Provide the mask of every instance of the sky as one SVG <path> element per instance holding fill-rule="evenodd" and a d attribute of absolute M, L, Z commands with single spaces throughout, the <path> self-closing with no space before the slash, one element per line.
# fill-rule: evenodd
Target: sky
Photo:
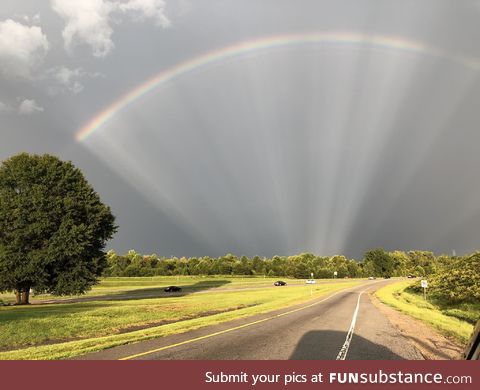
<path fill-rule="evenodd" d="M 411 0 L 300 0 L 2 0 L 0 4 L 0 161 L 21 152 L 54 154 L 77 165 L 115 215 L 120 230 L 107 246 L 121 253 L 130 249 L 165 256 L 219 256 L 225 254 L 272 256 L 310 252 L 326 256 L 341 254 L 360 259 L 366 250 L 377 247 L 393 250 L 423 249 L 441 253 L 468 253 L 479 249 L 480 213 L 480 124 L 480 0 Z"/>

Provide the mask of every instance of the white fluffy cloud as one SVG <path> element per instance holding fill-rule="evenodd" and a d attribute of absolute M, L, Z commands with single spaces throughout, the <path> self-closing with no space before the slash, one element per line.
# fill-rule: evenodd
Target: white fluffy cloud
<path fill-rule="evenodd" d="M 136 13 L 137 17 L 141 20 L 147 18 L 153 19 L 157 25 L 164 27 L 168 27 L 170 23 L 169 19 L 165 16 L 165 1 L 161 0 L 128 0 L 127 2 L 121 3 L 118 6 L 121 11 L 126 12 L 132 11 Z"/>
<path fill-rule="evenodd" d="M 20 104 L 18 108 L 18 113 L 28 115 L 32 114 L 35 112 L 40 112 L 44 111 L 44 108 L 38 105 L 35 100 L 31 99 L 25 99 L 20 102 Z"/>
<path fill-rule="evenodd" d="M 43 112 L 44 108 L 37 104 L 37 102 L 33 99 L 17 98 L 17 104 L 5 103 L 0 100 L 0 114 L 5 114 L 14 113 L 22 115 L 28 115 L 32 114 L 36 112 Z"/>
<path fill-rule="evenodd" d="M 83 90 L 84 86 L 80 83 L 79 79 L 85 75 L 85 72 L 81 68 L 71 69 L 63 66 L 56 68 L 52 69 L 52 75 L 55 80 L 62 86 L 75 94 L 79 93 Z"/>
<path fill-rule="evenodd" d="M 0 23 L 0 72 L 7 75 L 27 78 L 31 77 L 31 73 L 43 60 L 48 50 L 49 45 L 46 37 L 39 26 L 27 26 L 9 19 Z"/>
<path fill-rule="evenodd" d="M 47 70 L 44 76 L 45 79 L 54 82 L 49 86 L 48 93 L 51 95 L 55 95 L 69 91 L 75 94 L 77 94 L 83 91 L 84 87 L 80 80 L 87 77 L 92 78 L 102 75 L 98 73 L 91 73 L 87 72 L 81 68 L 70 69 L 70 68 L 63 66 L 59 66 Z"/>
<path fill-rule="evenodd" d="M 139 20 L 147 19 L 153 19 L 155 23 L 163 27 L 169 26 L 169 21 L 165 15 L 165 4 L 164 0 L 129 0 L 125 1 L 93 0 L 71 1 L 73 0 L 51 0 L 52 9 L 64 19 L 65 23 L 65 27 L 62 33 L 66 49 L 70 51 L 76 44 L 86 44 L 91 47 L 93 55 L 97 57 L 103 57 L 110 53 L 115 46 L 112 38 L 113 30 L 112 26 L 114 14 L 121 14 L 130 15 Z"/>
<path fill-rule="evenodd" d="M 35 16 L 24 15 L 21 17 L 26 23 L 31 24 L 39 24 L 40 22 L 40 15 L 38 14 L 33 15 Z"/>
<path fill-rule="evenodd" d="M 94 56 L 103 57 L 113 49 L 114 45 L 111 38 L 113 30 L 110 24 L 110 16 L 115 7 L 111 2 L 100 0 L 84 0 L 80 1 L 62 0 L 51 0 L 53 10 L 63 18 L 65 22 L 65 27 L 62 33 L 66 49 L 71 50 L 75 43 L 84 43 L 88 45 L 92 48 Z"/>

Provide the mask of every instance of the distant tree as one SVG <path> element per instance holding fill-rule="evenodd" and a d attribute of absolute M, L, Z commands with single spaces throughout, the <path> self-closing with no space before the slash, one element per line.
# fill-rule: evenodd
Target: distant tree
<path fill-rule="evenodd" d="M 348 276 L 348 261 L 346 257 L 342 255 L 334 255 L 330 260 L 330 266 L 332 271 L 332 275 L 329 277 L 333 277 L 335 271 L 337 273 L 336 277 L 341 278 Z"/>
<path fill-rule="evenodd" d="M 285 270 L 285 258 L 283 258 L 277 255 L 275 255 L 271 260 L 270 265 L 272 273 L 277 276 L 284 276 L 286 275 Z"/>
<path fill-rule="evenodd" d="M 175 264 L 175 268 L 173 272 L 175 276 L 176 275 L 188 275 L 188 259 L 185 257 L 181 257 L 183 258 L 178 259 Z"/>
<path fill-rule="evenodd" d="M 360 266 L 358 262 L 357 261 L 352 259 L 353 260 L 349 260 L 347 265 L 348 275 L 349 277 L 354 278 L 362 276 L 362 271 Z"/>
<path fill-rule="evenodd" d="M 202 275 L 206 275 L 213 274 L 212 271 L 212 267 L 213 261 L 210 257 L 206 256 L 204 258 L 203 256 L 197 266 L 198 274 Z"/>
<path fill-rule="evenodd" d="M 390 255 L 381 248 L 377 248 L 366 252 L 364 257 L 364 261 L 367 268 L 373 272 L 375 276 L 390 276 L 393 274 L 394 266 L 394 261 Z"/>
<path fill-rule="evenodd" d="M 455 256 L 451 256 L 443 254 L 436 258 L 435 270 L 435 274 L 442 271 L 446 268 L 452 265 L 455 261 L 459 259 L 460 257 Z"/>
<path fill-rule="evenodd" d="M 131 261 L 128 257 L 119 255 L 113 250 L 109 250 L 106 255 L 108 267 L 103 271 L 103 276 L 124 276 L 125 270 L 131 263 Z"/>
<path fill-rule="evenodd" d="M 199 262 L 198 258 L 194 257 L 193 258 L 189 258 L 188 261 L 187 265 L 188 267 L 188 274 L 190 275 L 194 275 L 198 274 L 198 270 L 197 267 Z"/>
<path fill-rule="evenodd" d="M 264 274 L 265 272 L 265 265 L 264 261 L 261 260 L 259 256 L 254 256 L 252 260 L 252 264 L 253 270 L 255 273 L 256 274 Z"/>
<path fill-rule="evenodd" d="M 107 264 L 104 248 L 107 240 L 111 238 L 116 230 L 114 219 L 109 207 L 102 203 L 99 196 L 85 179 L 81 171 L 73 166 L 72 162 L 64 162 L 51 155 L 31 155 L 23 153 L 4 161 L 0 167 L 0 291 L 15 291 L 17 304 L 29 304 L 29 292 L 32 288 L 37 292 L 47 292 L 58 295 L 83 293 L 95 283 Z"/>
<path fill-rule="evenodd" d="M 435 269 L 436 263 L 436 259 L 432 251 L 413 250 L 408 252 L 408 256 L 410 259 L 412 266 L 417 270 L 417 274 L 421 270 L 423 271 L 423 275 L 428 275 L 433 273 Z"/>
<path fill-rule="evenodd" d="M 130 249 L 125 256 L 130 259 L 131 263 L 140 266 L 141 262 L 143 258 L 142 254 L 138 253 L 133 249 Z"/>
<path fill-rule="evenodd" d="M 292 276 L 296 278 L 310 278 L 310 272 L 307 266 L 304 262 L 300 260 L 300 261 L 297 262 L 293 271 L 293 275 Z"/>

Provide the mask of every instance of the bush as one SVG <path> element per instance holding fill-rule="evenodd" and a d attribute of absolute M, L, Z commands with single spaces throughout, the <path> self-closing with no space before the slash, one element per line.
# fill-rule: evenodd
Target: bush
<path fill-rule="evenodd" d="M 459 309 L 448 309 L 441 312 L 449 316 L 454 317 L 472 324 L 475 325 L 479 318 L 479 313 L 474 311 L 466 311 Z"/>
<path fill-rule="evenodd" d="M 480 252 L 465 258 L 459 258 L 435 274 L 433 276 L 430 284 L 431 292 L 438 296 L 447 299 L 450 303 L 461 302 L 478 302 L 480 299 Z"/>

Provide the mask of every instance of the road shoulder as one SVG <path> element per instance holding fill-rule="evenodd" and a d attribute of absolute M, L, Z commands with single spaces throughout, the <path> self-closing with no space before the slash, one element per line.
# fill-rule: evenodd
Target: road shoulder
<path fill-rule="evenodd" d="M 447 338 L 440 334 L 432 328 L 420 321 L 402 313 L 382 303 L 374 296 L 374 292 L 370 292 L 369 297 L 371 301 L 399 332 L 408 340 L 413 344 L 426 360 L 459 360 L 463 351 L 463 346 L 456 342 Z"/>

